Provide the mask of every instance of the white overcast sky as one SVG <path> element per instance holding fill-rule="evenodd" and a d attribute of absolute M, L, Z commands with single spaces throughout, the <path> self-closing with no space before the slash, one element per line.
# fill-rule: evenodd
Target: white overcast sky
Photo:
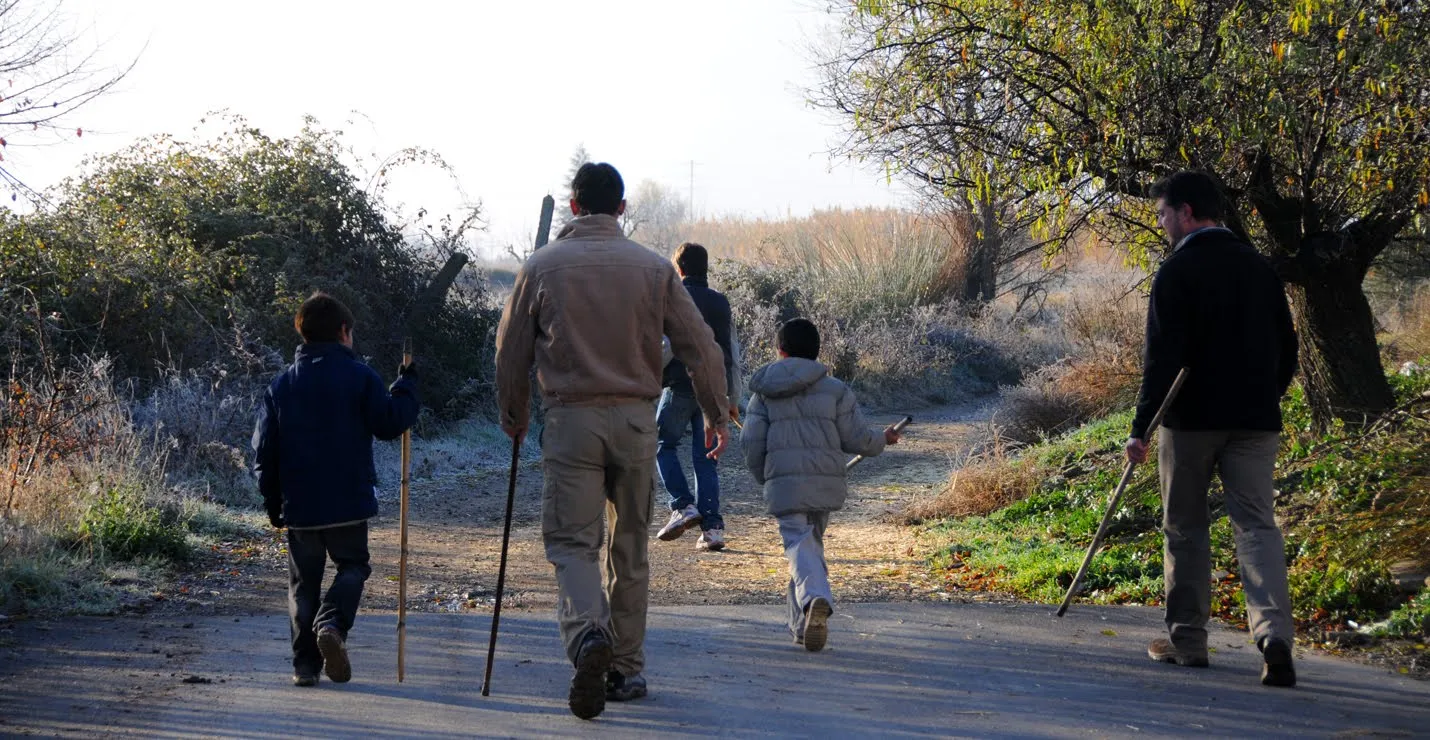
<path fill-rule="evenodd" d="M 687 194 L 694 161 L 694 200 L 700 215 L 784 216 L 823 207 L 898 204 L 906 191 L 885 181 L 881 167 L 832 161 L 825 153 L 838 134 L 830 118 L 806 105 L 803 92 L 817 77 L 807 50 L 834 23 L 822 0 L 618 0 L 335 2 L 324 0 L 122 0 L 64 0 L 62 8 L 92 44 L 102 40 L 101 62 L 117 66 L 138 55 L 138 65 L 117 90 L 78 112 L 72 121 L 86 132 L 45 148 L 11 148 L 6 164 L 32 187 L 44 188 L 75 172 L 84 156 L 120 149 L 139 137 L 160 132 L 188 136 L 205 112 L 227 108 L 272 135 L 291 135 L 308 113 L 326 127 L 343 129 L 356 150 L 386 154 L 411 144 L 432 148 L 454 165 L 467 195 L 483 202 L 490 231 L 477 239 L 486 246 L 526 238 L 534 229 L 542 196 L 558 189 L 577 144 L 621 170 L 629 189 L 648 178 Z M 456 198 L 436 177 L 413 172 L 396 183 L 396 199 L 442 210 Z"/>

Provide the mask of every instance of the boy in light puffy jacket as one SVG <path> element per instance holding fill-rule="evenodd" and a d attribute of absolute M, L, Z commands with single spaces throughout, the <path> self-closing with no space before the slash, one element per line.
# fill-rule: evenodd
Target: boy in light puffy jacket
<path fill-rule="evenodd" d="M 763 488 L 768 513 L 776 517 L 790 568 L 788 588 L 789 628 L 796 642 L 809 651 L 820 651 L 826 642 L 833 601 L 823 550 L 823 537 L 831 512 L 842 508 L 847 497 L 845 470 L 848 455 L 876 456 L 900 438 L 891 425 L 881 433 L 868 428 L 850 387 L 829 375 L 828 368 L 816 360 L 820 347 L 819 329 L 807 319 L 798 318 L 781 325 L 776 340 L 781 359 L 756 371 L 748 384 L 752 394 L 741 439 L 747 466 Z"/>

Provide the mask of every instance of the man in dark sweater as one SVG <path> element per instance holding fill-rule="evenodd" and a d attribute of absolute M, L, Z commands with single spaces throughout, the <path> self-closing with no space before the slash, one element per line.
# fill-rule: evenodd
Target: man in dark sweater
<path fill-rule="evenodd" d="M 702 433 L 704 422 L 687 369 L 678 359 L 671 359 L 665 366 L 662 380 L 663 390 L 657 412 L 658 432 L 657 465 L 660 476 L 669 496 L 670 519 L 657 535 L 663 541 L 675 540 L 689 528 L 699 525 L 702 531 L 696 549 L 718 551 L 725 547 L 723 520 L 720 513 L 719 484 L 716 461 L 708 457 Z M 724 295 L 708 287 L 708 252 L 702 245 L 688 242 L 677 247 L 674 259 L 677 271 L 723 353 L 730 417 L 738 420 L 739 392 L 734 347 L 734 330 L 730 305 Z M 692 495 L 679 459 L 678 447 L 687 430 L 691 433 L 692 461 L 696 490 Z"/>
<path fill-rule="evenodd" d="M 1224 205 L 1215 182 L 1202 172 L 1180 172 L 1153 185 L 1158 220 L 1174 249 L 1154 277 L 1147 317 L 1142 384 L 1126 453 L 1130 462 L 1141 463 L 1148 455 L 1149 424 L 1181 368 L 1188 368 L 1187 379 L 1164 417 L 1158 459 L 1164 516 L 1165 619 L 1170 637 L 1153 640 L 1147 651 L 1151 659 L 1186 666 L 1208 666 L 1207 625 L 1210 614 L 1211 559 L 1207 492 L 1214 469 L 1221 479 L 1228 514 L 1236 532 L 1237 555 L 1252 635 L 1263 656 L 1262 684 L 1278 686 L 1295 685 L 1292 649 L 1294 638 L 1283 538 L 1274 517 L 1273 473 L 1281 426 L 1280 401 L 1297 369 L 1297 340 L 1282 282 L 1265 259 L 1220 223 Z"/>
<path fill-rule="evenodd" d="M 348 307 L 320 291 L 304 301 L 294 321 L 303 340 L 293 364 L 271 383 L 260 407 L 252 443 L 256 454 L 255 471 L 271 524 L 277 528 L 287 527 L 290 579 L 288 596 L 295 686 L 316 686 L 320 669 L 337 683 L 352 678 L 345 642 L 352 627 L 366 581 L 370 574 L 367 520 L 378 514 L 372 440 L 395 440 L 416 421 L 419 411 L 415 366 L 403 365 L 391 390 L 352 349 L 354 318 Z M 331 557 L 337 570 L 326 594 L 320 592 L 327 561 Z"/>

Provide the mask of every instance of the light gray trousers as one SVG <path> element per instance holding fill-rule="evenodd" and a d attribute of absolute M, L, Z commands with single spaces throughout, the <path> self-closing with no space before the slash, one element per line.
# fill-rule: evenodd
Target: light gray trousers
<path fill-rule="evenodd" d="M 823 597 L 832 607 L 833 601 L 823 549 L 823 537 L 829 521 L 830 512 L 802 512 L 777 516 L 779 530 L 790 569 L 790 576 L 787 589 L 790 631 L 801 638 L 804 610 L 815 597 Z"/>

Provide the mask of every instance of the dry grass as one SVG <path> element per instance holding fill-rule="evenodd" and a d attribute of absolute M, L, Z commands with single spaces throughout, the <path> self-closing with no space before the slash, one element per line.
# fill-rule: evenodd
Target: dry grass
<path fill-rule="evenodd" d="M 1057 362 L 1047 364 L 1028 376 L 1021 386 L 1005 391 L 1005 409 L 1000 415 L 1003 434 L 1012 442 L 1026 444 L 1069 431 L 1087 421 L 1134 404 L 1140 381 L 1145 299 L 1139 288 L 1144 274 L 1112 262 L 1106 255 L 1085 260 L 1069 273 L 1067 288 L 1050 298 L 1048 306 L 1058 317 L 1068 356 Z"/>
<path fill-rule="evenodd" d="M 1396 364 L 1423 360 L 1430 357 L 1430 282 L 1425 282 L 1410 292 L 1408 298 L 1386 312 L 1382 322 L 1388 336 L 1384 351 L 1387 359 Z"/>
<path fill-rule="evenodd" d="M 912 525 L 939 519 L 985 515 L 1029 497 L 1051 473 L 1035 460 L 1014 457 L 1014 449 L 999 435 L 994 435 L 994 442 L 955 472 L 944 489 L 934 497 L 915 502 L 902 512 L 903 523 Z"/>
<path fill-rule="evenodd" d="M 956 295 L 964 274 L 965 253 L 972 235 L 966 230 L 904 210 L 870 209 L 817 211 L 809 217 L 777 221 L 743 220 L 698 221 L 685 226 L 686 238 L 704 244 L 715 258 L 735 259 L 746 264 L 794 270 L 805 282 L 819 287 L 812 298 L 838 312 L 842 319 L 856 321 L 914 307 L 940 304 Z"/>

